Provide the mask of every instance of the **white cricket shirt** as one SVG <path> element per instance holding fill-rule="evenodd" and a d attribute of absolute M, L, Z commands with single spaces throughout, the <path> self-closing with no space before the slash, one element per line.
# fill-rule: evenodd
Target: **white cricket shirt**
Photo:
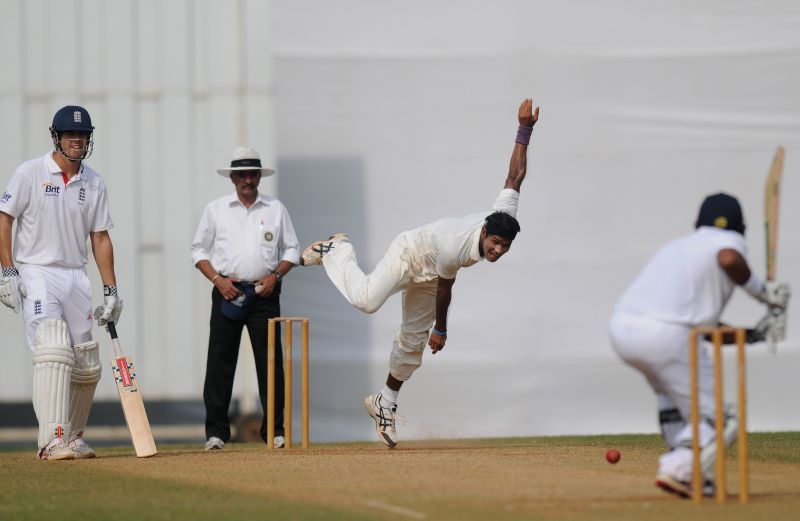
<path fill-rule="evenodd" d="M 496 211 L 502 211 L 515 217 L 518 206 L 519 193 L 512 189 L 502 189 L 499 194 L 491 212 L 487 211 L 458 218 L 445 218 L 403 233 L 412 256 L 413 276 L 414 280 L 420 282 L 437 278 L 454 279 L 459 268 L 471 266 L 482 260 L 479 249 L 481 229 L 487 216 Z"/>
<path fill-rule="evenodd" d="M 87 262 L 87 241 L 90 232 L 109 230 L 114 226 L 109 213 L 106 185 L 101 176 L 83 162 L 79 173 L 71 178 L 67 184 L 59 166 L 49 152 L 42 157 L 27 161 L 18 167 L 8 184 L 5 192 L 0 198 L 0 211 L 15 217 L 16 229 L 14 239 L 14 257 L 16 262 L 47 266 L 57 266 L 69 268 L 83 267 Z"/>
<path fill-rule="evenodd" d="M 666 322 L 693 326 L 718 324 L 721 314 L 736 285 L 718 264 L 717 255 L 721 249 L 734 249 L 747 259 L 747 251 L 744 237 L 738 232 L 703 226 L 693 233 L 669 242 L 658 251 L 624 293 L 616 306 L 617 311 L 640 315 Z"/>
<path fill-rule="evenodd" d="M 270 273 L 283 261 L 299 264 L 300 254 L 298 241 L 288 211 L 278 199 L 261 194 L 249 209 L 242 204 L 235 192 L 208 203 L 202 215 L 191 248 L 192 263 L 196 265 L 200 260 L 208 260 L 219 274 L 248 281 L 256 281 Z"/>

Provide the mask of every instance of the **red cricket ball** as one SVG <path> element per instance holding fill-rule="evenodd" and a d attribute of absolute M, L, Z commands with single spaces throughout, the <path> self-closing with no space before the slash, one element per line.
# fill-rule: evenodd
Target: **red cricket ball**
<path fill-rule="evenodd" d="M 621 458 L 621 454 L 619 450 L 615 449 L 609 449 L 606 453 L 605 458 L 606 456 L 606 459 L 609 463 L 614 464 L 618 462 Z"/>

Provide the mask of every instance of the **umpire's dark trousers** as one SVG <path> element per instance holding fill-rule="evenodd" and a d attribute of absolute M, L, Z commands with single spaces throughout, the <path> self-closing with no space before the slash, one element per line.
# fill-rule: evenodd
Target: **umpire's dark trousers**
<path fill-rule="evenodd" d="M 246 326 L 251 340 L 255 363 L 263 417 L 260 433 L 262 439 L 266 441 L 266 380 L 268 318 L 280 316 L 280 285 L 277 285 L 272 295 L 266 298 L 258 298 L 255 307 L 246 319 L 241 321 L 232 320 L 221 313 L 220 306 L 223 297 L 215 287 L 212 292 L 212 304 L 206 375 L 203 395 L 206 411 L 205 433 L 207 439 L 213 436 L 227 442 L 231 436 L 228 412 L 232 395 L 233 382 L 238 356 L 242 330 Z M 284 379 L 280 327 L 276 323 L 275 382 L 275 436 L 284 435 Z"/>

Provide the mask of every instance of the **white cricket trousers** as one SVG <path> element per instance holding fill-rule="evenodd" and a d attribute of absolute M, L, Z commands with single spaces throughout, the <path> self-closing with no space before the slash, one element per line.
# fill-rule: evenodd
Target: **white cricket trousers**
<path fill-rule="evenodd" d="M 629 365 L 641 372 L 657 395 L 660 410 L 676 408 L 685 421 L 685 425 L 673 440 L 667 440 L 670 447 L 685 444 L 691 441 L 690 406 L 689 336 L 691 328 L 683 325 L 666 323 L 642 316 L 615 311 L 610 322 L 610 337 L 612 346 L 619 356 Z M 701 418 L 713 421 L 715 409 L 713 386 L 713 367 L 706 350 L 698 348 L 699 400 Z M 705 445 L 713 434 L 713 429 L 707 429 L 708 421 L 701 423 L 701 445 Z"/>
<path fill-rule="evenodd" d="M 80 344 L 90 341 L 93 322 L 91 303 L 91 285 L 84 268 L 68 268 L 27 264 L 19 264 L 18 267 L 21 278 L 27 290 L 27 296 L 22 299 L 23 315 L 26 325 L 26 335 L 29 346 L 32 350 L 36 342 L 36 331 L 41 321 L 47 318 L 63 319 L 67 324 L 72 345 Z"/>
<path fill-rule="evenodd" d="M 359 267 L 353 246 L 348 242 L 336 242 L 333 249 L 323 257 L 323 264 L 328 276 L 336 287 L 352 306 L 366 313 L 375 313 L 392 294 L 402 291 L 402 321 L 400 329 L 395 337 L 390 358 L 390 374 L 399 381 L 406 381 L 421 364 L 430 329 L 434 325 L 437 279 L 419 282 L 413 280 L 413 266 L 405 238 L 401 235 L 394 240 L 385 255 L 370 274 L 366 275 Z"/>

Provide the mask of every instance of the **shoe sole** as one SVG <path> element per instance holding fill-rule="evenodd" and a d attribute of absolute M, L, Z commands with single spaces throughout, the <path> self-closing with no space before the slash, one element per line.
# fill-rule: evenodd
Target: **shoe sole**
<path fill-rule="evenodd" d="M 54 457 L 50 456 L 42 457 L 38 458 L 42 461 L 54 461 L 71 460 L 75 460 L 76 458 L 74 452 L 72 455 L 68 455 L 61 457 Z"/>
<path fill-rule="evenodd" d="M 655 485 L 665 491 L 676 495 L 684 499 L 688 499 L 692 496 L 681 488 L 677 488 L 669 482 L 661 479 L 656 479 Z"/>
<path fill-rule="evenodd" d="M 376 432 L 379 438 L 387 447 L 392 448 L 396 448 L 397 442 L 393 441 L 380 430 L 380 418 L 373 414 L 372 409 L 372 404 L 369 396 L 365 398 L 364 403 L 366 411 L 371 418 L 375 421 L 376 427 Z"/>

